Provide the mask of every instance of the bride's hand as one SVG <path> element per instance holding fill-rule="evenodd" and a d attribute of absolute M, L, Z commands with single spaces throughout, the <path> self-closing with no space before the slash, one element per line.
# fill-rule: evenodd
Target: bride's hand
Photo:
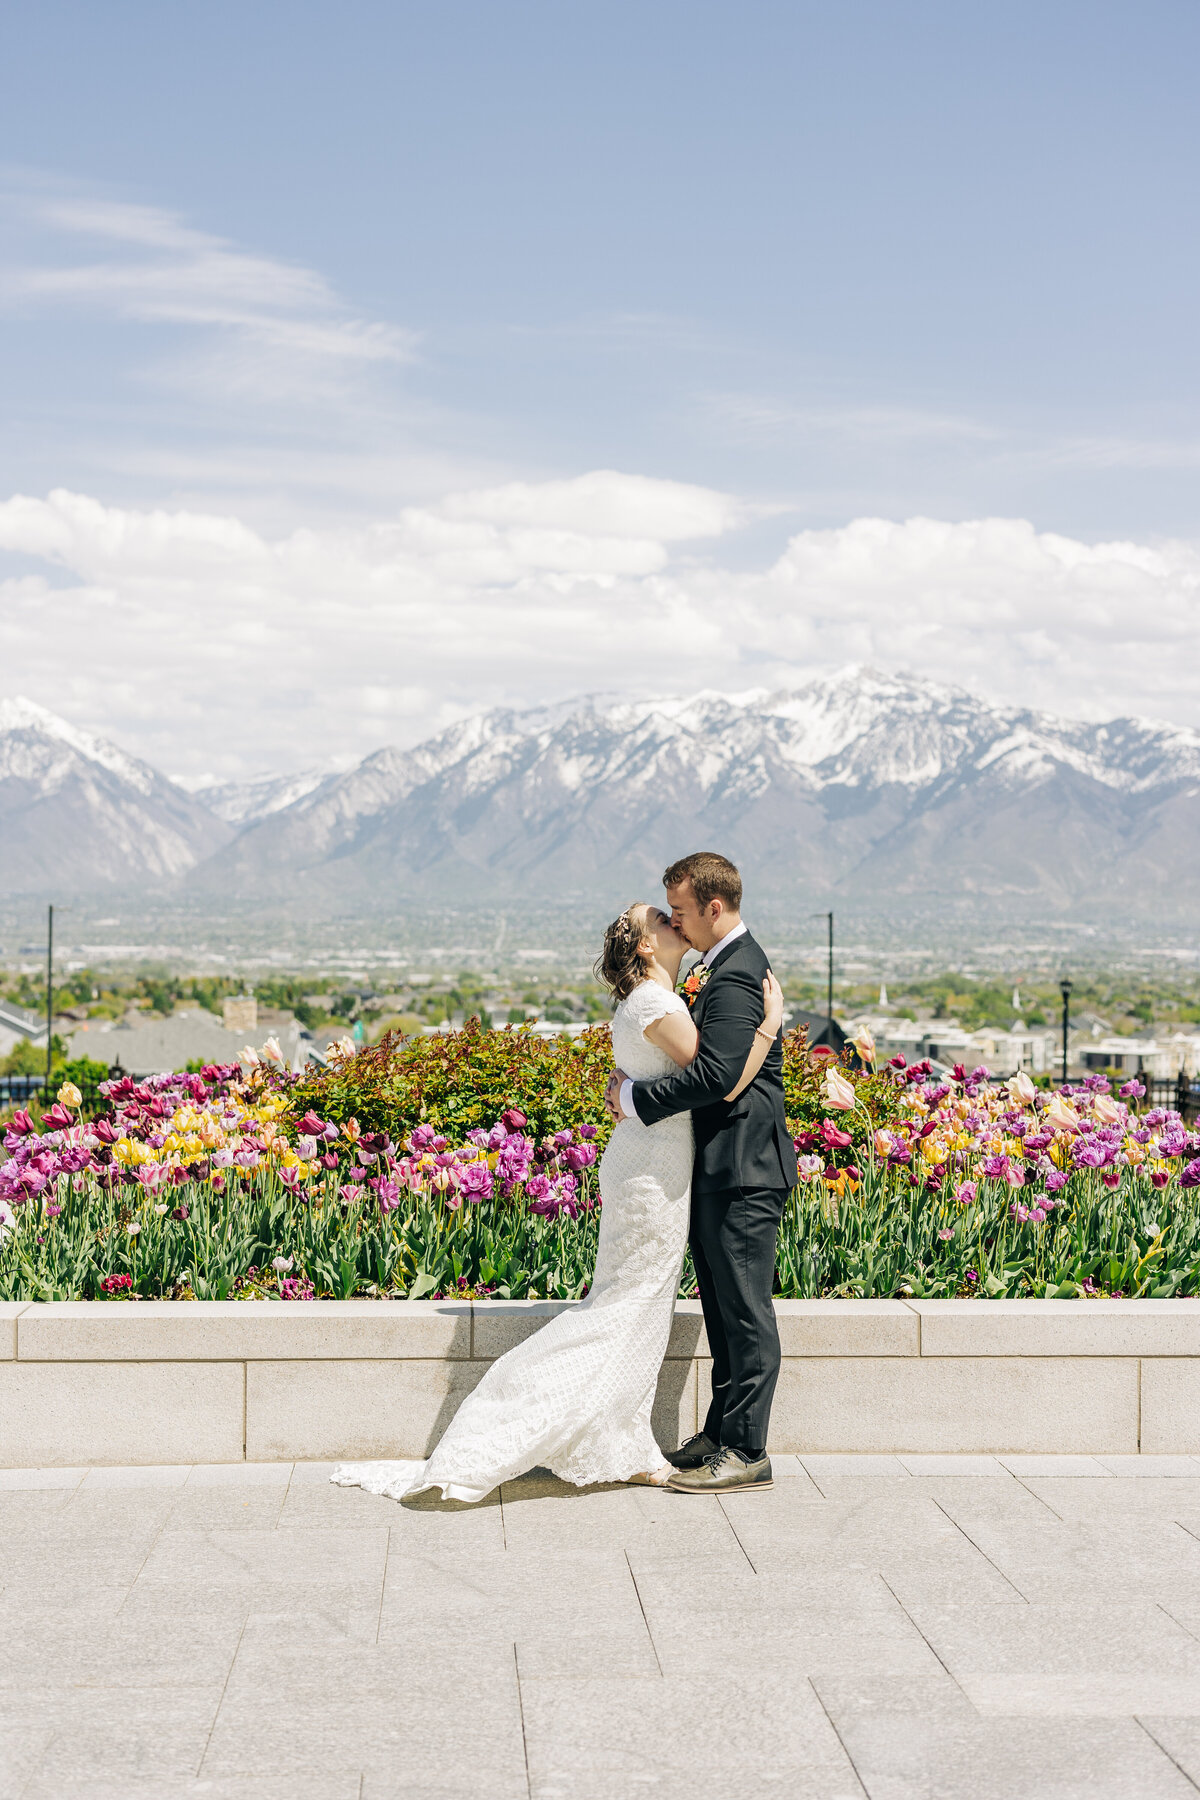
<path fill-rule="evenodd" d="M 762 1029 L 769 1032 L 772 1037 L 778 1036 L 783 1020 L 783 991 L 772 971 L 763 979 L 764 1016 Z"/>

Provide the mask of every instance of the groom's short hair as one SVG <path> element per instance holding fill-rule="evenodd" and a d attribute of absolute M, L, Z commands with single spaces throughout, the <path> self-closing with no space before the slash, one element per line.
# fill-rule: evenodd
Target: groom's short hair
<path fill-rule="evenodd" d="M 701 907 L 707 907 L 714 898 L 719 898 L 730 910 L 740 912 L 742 896 L 742 881 L 737 867 L 721 854 L 710 852 L 698 852 L 683 857 L 668 867 L 663 876 L 664 888 L 676 887 L 686 880 L 690 881 L 696 900 Z"/>

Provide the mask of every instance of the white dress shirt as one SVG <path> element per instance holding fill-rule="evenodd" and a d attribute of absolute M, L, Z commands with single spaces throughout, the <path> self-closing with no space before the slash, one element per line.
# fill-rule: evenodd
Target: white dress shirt
<path fill-rule="evenodd" d="M 740 922 L 713 944 L 701 957 L 701 964 L 706 968 L 710 967 L 715 958 L 739 937 L 747 932 L 748 928 L 744 921 Z M 633 1080 L 628 1078 L 621 1085 L 619 1096 L 621 1110 L 625 1115 L 636 1118 L 637 1115 L 633 1097 Z"/>

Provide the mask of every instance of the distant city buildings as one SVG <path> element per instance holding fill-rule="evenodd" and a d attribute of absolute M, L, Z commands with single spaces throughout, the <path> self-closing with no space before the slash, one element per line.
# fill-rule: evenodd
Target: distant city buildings
<path fill-rule="evenodd" d="M 849 1037 L 865 1026 L 874 1036 L 881 1063 L 900 1053 L 910 1063 L 927 1058 L 948 1068 L 959 1062 L 969 1068 L 983 1064 L 995 1073 L 1056 1073 L 1061 1069 L 1062 1045 L 1061 1028 L 1053 1025 L 1030 1027 L 1017 1018 L 1009 1026 L 990 1026 L 968 1031 L 954 1019 L 912 1019 L 865 1013 L 843 1023 Z M 1180 1030 L 1170 1033 L 1123 1036 L 1112 1034 L 1104 1020 L 1086 1012 L 1071 1024 L 1068 1046 L 1068 1072 L 1078 1074 L 1108 1070 L 1127 1075 L 1139 1073 L 1159 1080 L 1200 1072 L 1200 1032 Z"/>
<path fill-rule="evenodd" d="M 0 1058 L 7 1057 L 20 1041 L 28 1041 L 45 1046 L 45 1020 L 7 1000 L 0 1000 Z"/>
<path fill-rule="evenodd" d="M 286 1066 L 299 1070 L 307 1059 L 311 1037 L 296 1020 L 267 1025 L 261 1032 L 231 1031 L 207 1009 L 181 1010 L 170 1016 L 139 1019 L 136 1024 L 91 1020 L 68 1039 L 67 1058 L 87 1057 L 110 1066 L 118 1065 L 127 1073 L 138 1077 L 181 1069 L 194 1062 L 229 1064 L 237 1061 L 247 1045 L 257 1048 L 259 1035 L 271 1034 L 278 1040 Z"/>
<path fill-rule="evenodd" d="M 1200 1062 L 1200 1034 L 1176 1032 L 1168 1036 L 1157 1037 L 1153 1035 L 1126 1037 L 1114 1035 L 1084 1043 L 1079 1050 L 1079 1060 L 1086 1071 L 1109 1069 L 1122 1073 L 1149 1075 L 1157 1079 L 1173 1078 L 1182 1074 L 1190 1078 L 1196 1075 Z"/>
<path fill-rule="evenodd" d="M 239 996 L 224 998 L 222 1005 L 222 1015 L 223 1025 L 226 1030 L 235 1033 L 254 1033 L 258 1026 L 258 1007 L 256 998 L 252 995 L 243 994 Z"/>

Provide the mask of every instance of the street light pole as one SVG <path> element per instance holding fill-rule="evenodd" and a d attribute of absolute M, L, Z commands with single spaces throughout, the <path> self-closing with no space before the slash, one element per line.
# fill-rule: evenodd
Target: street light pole
<path fill-rule="evenodd" d="M 834 963 L 834 914 L 832 910 L 826 913 L 814 913 L 809 917 L 822 917 L 827 920 L 828 942 L 827 985 L 827 1016 L 830 1027 L 830 1036 L 832 1044 L 832 1028 L 833 1016 L 832 1011 Z"/>
<path fill-rule="evenodd" d="M 54 908 L 51 903 L 48 908 L 46 994 L 46 1060 L 45 1095 L 49 1095 L 52 1055 L 52 1042 L 53 948 L 53 922 Z"/>
<path fill-rule="evenodd" d="M 1069 978 L 1063 977 L 1060 981 L 1060 990 L 1062 997 L 1062 1037 L 1061 1078 L 1063 1085 L 1067 1083 L 1068 1069 L 1069 1020 L 1069 1003 L 1073 984 Z"/>

